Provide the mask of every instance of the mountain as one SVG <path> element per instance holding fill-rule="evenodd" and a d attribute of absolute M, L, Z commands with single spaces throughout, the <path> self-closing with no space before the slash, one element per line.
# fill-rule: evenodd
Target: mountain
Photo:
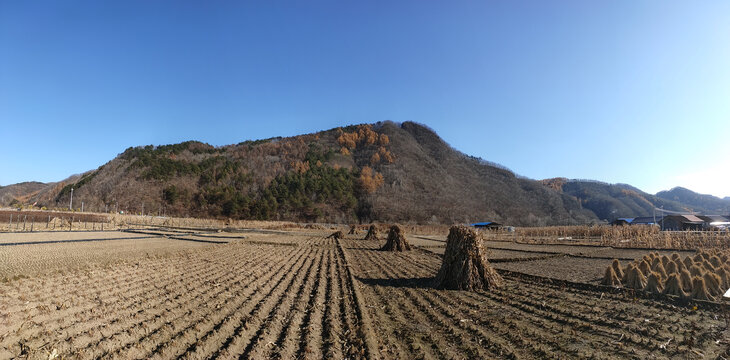
<path fill-rule="evenodd" d="M 628 185 L 559 178 L 537 181 L 517 176 L 506 168 L 456 151 L 426 126 L 412 122 L 381 122 L 337 128 L 310 134 L 284 138 L 278 137 L 218 147 L 195 141 L 171 145 L 131 147 L 101 167 L 56 183 L 25 183 L 0 188 L 0 205 L 8 205 L 14 198 L 18 202 L 51 208 L 67 208 L 73 194 L 73 207 L 94 211 L 121 211 L 135 213 L 222 218 L 336 222 L 340 223 L 377 221 L 388 222 L 448 223 L 491 221 L 521 226 L 595 223 L 623 217 L 651 216 L 654 206 L 676 211 L 707 210 L 702 203 L 684 201 L 689 197 L 668 198 L 648 194 Z"/>
<path fill-rule="evenodd" d="M 632 186 L 625 184 L 610 184 L 602 182 L 589 180 L 571 180 L 563 178 L 543 180 L 543 184 L 578 199 L 584 208 L 591 211 L 601 220 L 610 221 L 624 217 L 652 216 L 655 208 L 661 208 L 672 211 L 694 211 L 706 213 L 708 209 L 698 206 L 693 206 L 677 200 L 664 198 L 646 193 Z"/>
<path fill-rule="evenodd" d="M 4 204 L 6 205 L 17 202 L 22 203 L 27 203 L 33 195 L 38 193 L 48 185 L 40 182 L 24 182 L 6 186 L 0 186 L 0 204 Z"/>
<path fill-rule="evenodd" d="M 727 197 L 723 199 L 711 195 L 699 194 L 683 187 L 675 187 L 670 190 L 657 193 L 656 196 L 664 199 L 680 202 L 694 207 L 703 209 L 703 212 L 707 214 L 730 214 L 730 198 Z"/>
<path fill-rule="evenodd" d="M 171 214 L 180 216 L 338 222 L 342 223 L 374 220 L 392 222 L 447 223 L 489 220 L 519 225 L 577 224 L 598 221 L 593 213 L 584 209 L 575 198 L 543 186 L 540 182 L 518 177 L 508 170 L 456 151 L 425 126 L 411 122 L 401 123 L 382 122 L 333 129 L 313 134 L 253 141 L 218 147 L 194 141 L 171 145 L 132 147 L 99 168 L 35 191 L 27 199 L 50 208 L 68 207 L 73 187 L 74 206 L 94 211 L 125 211 L 135 213 Z"/>

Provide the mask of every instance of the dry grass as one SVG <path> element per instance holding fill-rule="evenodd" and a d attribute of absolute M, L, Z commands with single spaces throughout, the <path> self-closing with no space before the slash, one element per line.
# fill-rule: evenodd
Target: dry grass
<path fill-rule="evenodd" d="M 720 249 L 730 248 L 730 232 L 694 231 L 677 232 L 673 231 L 660 231 L 658 227 L 652 226 L 558 226 L 554 227 L 517 228 L 515 233 L 493 232 L 488 236 L 495 239 L 507 239 L 525 243 L 548 244 L 569 242 L 579 244 L 583 243 L 622 248 L 678 249 L 722 248 Z"/>

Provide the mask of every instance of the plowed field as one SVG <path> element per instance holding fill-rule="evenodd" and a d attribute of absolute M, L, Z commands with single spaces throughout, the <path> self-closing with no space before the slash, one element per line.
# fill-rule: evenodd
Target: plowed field
<path fill-rule="evenodd" d="M 65 359 L 230 358 L 383 358 L 388 359 L 439 358 L 717 358 L 728 350 L 727 328 L 722 306 L 680 306 L 661 300 L 633 296 L 626 292 L 613 292 L 502 270 L 506 285 L 498 290 L 474 292 L 435 290 L 429 286 L 442 261 L 438 254 L 421 249 L 405 253 L 378 252 L 379 242 L 347 238 L 343 240 L 325 239 L 326 233 L 315 235 L 289 234 L 254 234 L 247 237 L 209 234 L 187 235 L 163 240 L 192 245 L 165 252 L 165 256 L 152 256 L 143 250 L 126 254 L 124 262 L 94 264 L 82 269 L 45 273 L 0 283 L 0 358 L 48 359 L 56 354 Z M 0 248 L 22 247 L 24 253 L 53 252 L 53 246 L 74 246 L 64 244 L 14 245 Z M 201 237 L 229 242 L 224 244 L 196 242 Z M 123 244 L 106 240 L 97 246 Z M 145 238 L 121 241 L 149 241 Z"/>

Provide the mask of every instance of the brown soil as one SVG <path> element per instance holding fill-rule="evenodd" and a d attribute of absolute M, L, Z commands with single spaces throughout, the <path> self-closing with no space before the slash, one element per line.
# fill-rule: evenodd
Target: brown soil
<path fill-rule="evenodd" d="M 363 248 L 361 243 L 345 242 L 345 250 L 349 255 L 355 275 L 365 286 L 361 289 L 377 340 L 380 354 L 383 358 L 629 358 L 691 358 L 714 357 L 726 350 L 723 320 L 712 310 L 681 308 L 650 299 L 635 299 L 629 294 L 590 291 L 545 281 L 505 276 L 503 288 L 475 292 L 435 290 L 429 286 L 431 278 L 439 268 L 441 261 L 436 254 L 414 252 L 402 253 L 381 252 Z"/>
<path fill-rule="evenodd" d="M 583 282 L 598 283 L 604 278 L 606 267 L 611 266 L 612 260 L 604 259 L 594 259 L 559 256 L 550 258 L 528 261 L 502 262 L 497 262 L 493 263 L 494 268 L 519 272 L 533 275 L 577 282 Z M 627 262 L 621 263 L 624 267 Z"/>
<path fill-rule="evenodd" d="M 65 359 L 113 358 L 117 359 L 144 358 L 380 358 L 385 359 L 522 358 L 718 358 L 729 350 L 724 321 L 715 307 L 680 307 L 660 300 L 636 298 L 627 293 L 589 290 L 559 283 L 504 273 L 504 287 L 474 292 L 432 289 L 431 282 L 442 262 L 441 256 L 425 251 L 381 252 L 376 241 L 324 239 L 329 233 L 321 230 L 318 236 L 268 234 L 224 244 L 209 244 L 160 238 L 168 244 L 191 244 L 196 247 L 169 252 L 162 247 L 147 251 L 136 249 L 133 257 L 126 257 L 110 266 L 93 263 L 80 270 L 48 273 L 0 283 L 0 358 L 48 359 L 53 352 Z M 77 248 L 80 257 L 47 257 L 48 262 L 81 261 L 88 243 L 106 247 L 123 241 L 51 244 L 43 252 L 53 253 L 59 247 Z M 583 259 L 563 257 L 563 268 L 573 267 L 565 260 Z M 7 264 L 0 260 L 0 272 Z M 28 249 L 27 244 L 13 248 Z"/>

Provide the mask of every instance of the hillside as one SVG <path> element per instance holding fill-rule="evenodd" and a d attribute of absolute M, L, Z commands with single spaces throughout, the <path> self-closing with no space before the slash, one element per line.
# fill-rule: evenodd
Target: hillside
<path fill-rule="evenodd" d="M 654 195 L 646 193 L 632 186 L 624 184 L 610 184 L 597 181 L 585 180 L 570 180 L 561 178 L 543 180 L 544 184 L 576 198 L 580 201 L 583 207 L 591 211 L 600 219 L 608 221 L 623 217 L 652 216 L 654 207 L 672 211 L 691 211 L 709 214 L 718 212 L 715 208 L 706 206 L 707 203 L 685 201 L 693 197 L 688 194 L 683 197 L 673 197 L 663 196 L 664 191 Z M 699 194 L 683 189 L 694 195 Z"/>
<path fill-rule="evenodd" d="M 31 197 L 47 187 L 47 184 L 39 182 L 25 182 L 6 186 L 0 186 L 0 205 L 8 205 L 15 202 L 26 203 L 31 199 Z"/>
<path fill-rule="evenodd" d="M 130 148 L 100 168 L 61 182 L 48 185 L 28 198 L 40 206 L 67 207 L 73 186 L 75 207 L 85 206 L 88 210 L 231 218 L 348 222 L 375 220 L 448 223 L 488 220 L 520 225 L 571 224 L 595 221 L 595 216 L 582 208 L 574 198 L 545 187 L 536 181 L 516 177 L 513 173 L 454 150 L 427 127 L 411 122 L 400 124 L 385 122 L 372 125 L 357 125 L 287 138 L 273 138 L 217 147 L 194 141 L 171 145 Z"/>
<path fill-rule="evenodd" d="M 722 199 L 711 195 L 699 194 L 685 188 L 680 187 L 676 187 L 670 190 L 657 193 L 657 197 L 682 203 L 698 208 L 704 209 L 704 212 L 708 214 L 730 214 L 730 198 Z"/>
<path fill-rule="evenodd" d="M 462 153 L 452 148 L 430 129 L 417 123 L 380 122 L 332 129 L 316 133 L 284 138 L 271 138 L 218 147 L 195 141 L 159 146 L 131 147 L 101 167 L 56 183 L 23 183 L 0 188 L 0 205 L 7 205 L 14 199 L 22 203 L 53 208 L 66 208 L 74 188 L 74 207 L 95 211 L 121 211 L 134 213 L 242 219 L 312 221 L 344 223 L 378 221 L 389 222 L 454 223 L 486 220 L 528 226 L 589 223 L 612 220 L 621 217 L 650 216 L 656 206 L 667 210 L 718 213 L 726 201 L 677 189 L 654 196 L 628 185 L 559 178 L 536 181 L 517 176 L 505 168 Z"/>

